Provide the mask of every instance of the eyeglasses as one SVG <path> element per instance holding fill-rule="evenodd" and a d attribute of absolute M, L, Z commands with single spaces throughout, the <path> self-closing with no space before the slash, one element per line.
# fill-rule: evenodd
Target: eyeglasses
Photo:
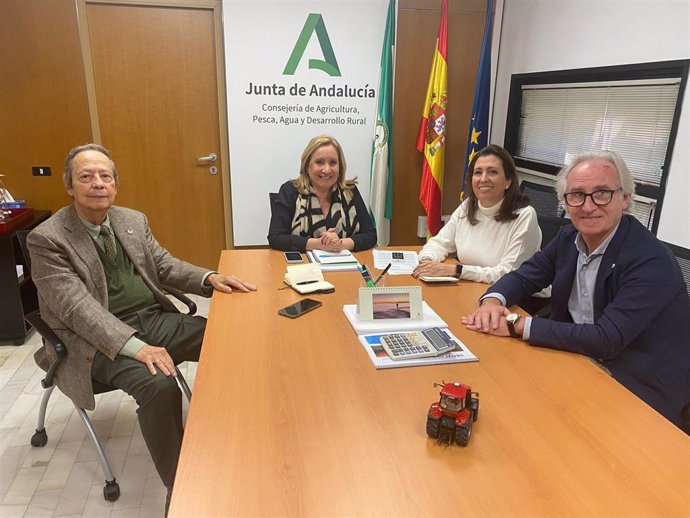
<path fill-rule="evenodd" d="M 571 207 L 580 207 L 584 205 L 587 197 L 590 197 L 593 203 L 598 206 L 604 206 L 610 203 L 615 192 L 622 191 L 622 187 L 614 190 L 602 189 L 590 193 L 586 193 L 578 191 L 569 192 L 564 194 L 565 203 Z"/>

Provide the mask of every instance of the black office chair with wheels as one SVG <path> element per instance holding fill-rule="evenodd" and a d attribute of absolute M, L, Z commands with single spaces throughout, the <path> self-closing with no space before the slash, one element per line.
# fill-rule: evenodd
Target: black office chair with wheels
<path fill-rule="evenodd" d="M 45 377 L 41 382 L 44 391 L 40 405 L 36 431 L 31 438 L 31 445 L 35 447 L 43 447 L 47 444 L 48 438 L 45 428 L 45 418 L 48 404 L 52 393 L 55 387 L 53 380 L 55 372 L 68 353 L 68 348 L 45 322 L 40 315 L 40 310 L 25 315 L 25 320 L 36 330 L 43 340 L 44 346 L 52 348 L 55 354 L 54 359 L 47 368 Z M 76 410 L 85 425 L 88 434 L 95 448 L 105 476 L 105 482 L 103 494 L 106 501 L 116 501 L 120 495 L 120 489 L 104 450 L 88 415 L 84 409 L 74 404 Z M 196 305 L 189 297 L 174 289 L 165 287 L 165 291 L 186 305 L 188 314 L 193 315 L 197 309 Z M 17 236 L 27 267 L 26 275 L 30 275 L 31 262 L 26 243 L 27 237 L 30 231 L 18 231 Z M 180 371 L 176 366 L 178 384 L 189 401 L 191 401 L 191 391 Z M 117 390 L 114 386 L 93 382 L 94 395 Z"/>
<path fill-rule="evenodd" d="M 530 205 L 534 208 L 538 215 L 554 217 L 562 216 L 564 212 L 560 205 L 555 189 L 553 187 L 539 184 L 524 179 L 520 184 L 520 190 L 522 194 L 527 196 L 530 201 Z"/>

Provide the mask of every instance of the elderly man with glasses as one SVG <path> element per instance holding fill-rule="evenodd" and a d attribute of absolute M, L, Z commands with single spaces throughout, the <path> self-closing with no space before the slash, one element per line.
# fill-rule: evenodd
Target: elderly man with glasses
<path fill-rule="evenodd" d="M 572 221 L 572 225 L 563 228 L 554 240 L 515 271 L 506 275 L 493 285 L 481 299 L 479 309 L 461 320 L 468 329 L 503 336 L 519 337 L 533 345 L 583 354 L 595 360 L 618 381 L 688 434 L 690 430 L 686 415 L 690 401 L 690 302 L 681 270 L 672 252 L 631 215 L 626 213 L 631 208 L 634 182 L 625 162 L 613 151 L 579 155 L 557 176 L 557 192 Z M 552 284 L 551 318 L 523 318 L 507 309 L 526 295 L 538 291 Z"/>

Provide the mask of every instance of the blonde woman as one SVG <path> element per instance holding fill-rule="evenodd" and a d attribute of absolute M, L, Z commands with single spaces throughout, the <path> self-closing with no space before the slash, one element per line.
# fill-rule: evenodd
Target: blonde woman
<path fill-rule="evenodd" d="M 268 236 L 269 245 L 274 249 L 303 251 L 317 249 L 337 252 L 345 249 L 353 251 L 365 250 L 373 247 L 377 240 L 376 231 L 363 200 L 356 186 L 356 180 L 345 180 L 346 164 L 342 148 L 337 140 L 331 136 L 321 135 L 310 140 L 302 155 L 299 177 L 282 184 L 276 200 L 272 202 L 272 213 Z"/>

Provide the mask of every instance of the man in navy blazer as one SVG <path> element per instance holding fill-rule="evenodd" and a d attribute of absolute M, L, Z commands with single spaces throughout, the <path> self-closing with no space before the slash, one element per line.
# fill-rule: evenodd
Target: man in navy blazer
<path fill-rule="evenodd" d="M 542 251 L 537 253 L 517 270 L 506 275 L 493 285 L 481 299 L 478 310 L 461 320 L 468 329 L 504 336 L 521 337 L 532 345 L 579 353 L 595 359 L 618 381 L 688 434 L 690 427 L 681 414 L 690 402 L 690 300 L 681 270 L 672 252 L 632 216 L 623 212 L 630 210 L 634 188 L 632 176 L 622 159 L 612 151 L 579 155 L 558 174 L 557 191 L 572 220 Z M 525 296 L 540 290 L 552 284 L 551 318 L 523 318 L 507 309 Z"/>

